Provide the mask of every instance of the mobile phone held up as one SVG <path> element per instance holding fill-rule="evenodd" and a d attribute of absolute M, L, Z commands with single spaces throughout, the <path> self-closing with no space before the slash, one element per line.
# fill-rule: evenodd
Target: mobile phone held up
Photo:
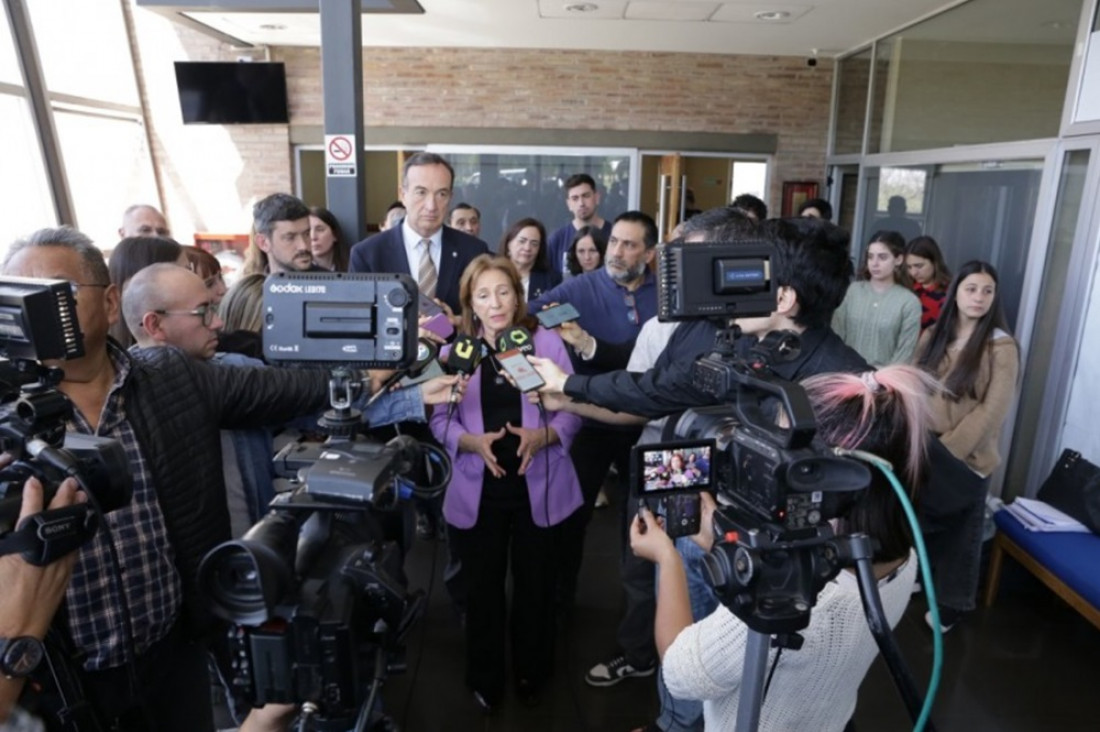
<path fill-rule="evenodd" d="M 454 328 L 446 314 L 440 311 L 422 324 L 420 327 L 433 333 L 444 339 L 450 338 L 454 332 Z"/>
<path fill-rule="evenodd" d="M 508 374 L 521 392 L 528 392 L 541 388 L 545 383 L 523 353 L 515 349 L 499 353 L 495 357 L 498 363 Z"/>
<path fill-rule="evenodd" d="M 442 307 L 428 297 L 423 292 L 419 292 L 419 299 L 418 308 L 421 315 L 435 316 L 443 312 Z"/>
<path fill-rule="evenodd" d="M 545 309 L 535 314 L 541 326 L 548 329 L 558 327 L 566 322 L 573 321 L 579 319 L 580 315 L 576 308 L 571 303 L 563 303 Z"/>

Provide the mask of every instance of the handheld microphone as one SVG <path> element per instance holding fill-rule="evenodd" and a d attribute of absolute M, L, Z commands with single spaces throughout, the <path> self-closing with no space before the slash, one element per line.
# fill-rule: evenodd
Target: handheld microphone
<path fill-rule="evenodd" d="M 471 375 L 477 368 L 483 355 L 479 342 L 468 335 L 464 334 L 455 339 L 448 357 L 447 365 L 452 374 Z M 448 419 L 452 418 L 458 392 L 458 385 L 456 384 L 452 387 L 448 410 Z"/>
<path fill-rule="evenodd" d="M 408 368 L 399 370 L 389 377 L 375 393 L 371 395 L 367 402 L 367 406 L 372 404 L 399 382 L 405 382 L 401 385 L 406 386 L 418 383 L 417 379 L 438 357 L 438 348 L 436 344 L 426 339 L 420 338 L 418 342 L 418 349 L 416 359 Z"/>
<path fill-rule="evenodd" d="M 518 350 L 526 356 L 535 355 L 535 349 L 531 332 L 522 326 L 514 326 L 502 334 L 498 340 L 498 350 L 501 352 L 512 350 Z"/>
<path fill-rule="evenodd" d="M 516 325 L 504 332 L 498 339 L 498 351 L 502 353 L 509 351 L 518 351 L 526 357 L 535 355 L 535 348 L 531 332 L 523 326 Z M 538 396 L 537 407 L 544 423 L 548 420 L 541 395 Z"/>

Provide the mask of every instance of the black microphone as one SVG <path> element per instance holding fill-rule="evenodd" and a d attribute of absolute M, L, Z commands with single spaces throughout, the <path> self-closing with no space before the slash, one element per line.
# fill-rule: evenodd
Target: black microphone
<path fill-rule="evenodd" d="M 525 356 L 535 356 L 535 348 L 531 332 L 523 326 L 516 325 L 510 328 L 498 338 L 498 351 L 503 352 L 514 350 L 518 351 Z M 543 422 L 547 422 L 547 417 L 541 394 L 538 395 L 537 407 Z"/>
<path fill-rule="evenodd" d="M 449 371 L 453 374 L 470 375 L 478 368 L 482 355 L 482 350 L 480 344 L 476 339 L 464 334 L 455 339 L 448 357 L 447 364 Z M 448 411 L 448 419 L 452 418 L 458 392 L 458 383 L 452 387 Z"/>
<path fill-rule="evenodd" d="M 425 371 L 438 356 L 438 346 L 429 340 L 421 338 L 418 342 L 418 349 L 416 359 L 409 367 L 397 371 L 389 377 L 373 395 L 367 400 L 367 406 L 372 404 L 399 382 L 405 379 L 416 379 Z"/>
<path fill-rule="evenodd" d="M 529 330 L 521 326 L 514 326 L 502 334 L 498 340 L 498 351 L 503 352 L 511 350 L 518 350 L 526 356 L 535 355 L 535 349 L 532 336 Z"/>

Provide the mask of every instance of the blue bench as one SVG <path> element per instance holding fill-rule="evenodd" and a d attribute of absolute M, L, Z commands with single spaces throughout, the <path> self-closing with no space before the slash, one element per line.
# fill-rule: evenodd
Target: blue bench
<path fill-rule="evenodd" d="M 989 577 L 984 599 L 985 607 L 991 607 L 997 593 L 1004 554 L 1011 556 L 1096 627 L 1100 629 L 1100 536 L 1082 533 L 1045 533 L 1029 531 L 1007 511 L 999 511 L 993 516 L 998 529 L 991 552 Z"/>

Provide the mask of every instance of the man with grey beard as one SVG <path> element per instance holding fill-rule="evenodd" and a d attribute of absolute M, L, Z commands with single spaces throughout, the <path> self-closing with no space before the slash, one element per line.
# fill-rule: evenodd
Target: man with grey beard
<path fill-rule="evenodd" d="M 535 313 L 550 303 L 571 303 L 580 314 L 580 319 L 559 329 L 563 339 L 571 345 L 576 373 L 591 374 L 625 368 L 642 325 L 657 314 L 656 281 L 650 267 L 659 235 L 653 219 L 640 211 L 627 211 L 614 219 L 602 269 L 569 279 L 530 303 L 529 311 Z M 640 426 L 610 425 L 586 420 L 573 442 L 571 454 L 582 489 L 584 504 L 562 524 L 558 586 L 559 612 L 566 616 L 572 606 L 583 552 L 585 531 L 598 493 L 612 463 L 618 471 L 619 499 L 622 511 L 624 571 L 630 550 L 626 540 L 627 515 L 631 513 L 629 496 L 630 452 L 640 433 Z M 590 685 L 608 686 L 626 678 L 652 676 L 658 662 L 652 638 L 652 612 L 634 618 L 631 613 L 621 621 L 617 639 L 623 653 L 615 657 L 614 669 L 589 676 Z M 624 575 L 624 589 L 630 596 L 634 582 Z M 653 571 L 647 568 L 651 585 Z"/>

